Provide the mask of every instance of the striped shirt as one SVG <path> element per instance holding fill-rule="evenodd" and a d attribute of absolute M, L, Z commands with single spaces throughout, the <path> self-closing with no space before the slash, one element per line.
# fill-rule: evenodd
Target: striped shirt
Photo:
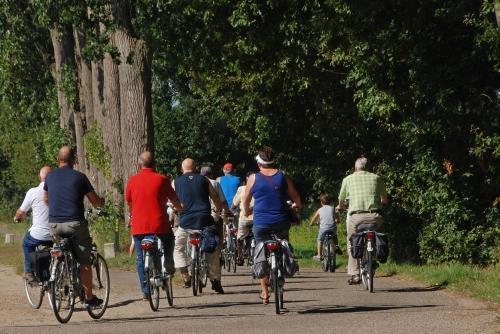
<path fill-rule="evenodd" d="M 387 196 L 386 188 L 384 182 L 378 175 L 365 171 L 358 171 L 344 178 L 342 184 L 339 196 L 339 201 L 344 201 L 345 199 L 349 199 L 349 204 L 348 213 L 355 211 L 364 211 L 381 209 L 381 196 Z"/>

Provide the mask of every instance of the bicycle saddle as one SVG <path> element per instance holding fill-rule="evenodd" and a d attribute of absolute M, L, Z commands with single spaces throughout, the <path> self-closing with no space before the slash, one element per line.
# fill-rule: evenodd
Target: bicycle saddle
<path fill-rule="evenodd" d="M 359 232 L 371 231 L 375 231 L 375 229 L 373 225 L 371 224 L 361 224 L 357 226 L 356 231 Z"/>

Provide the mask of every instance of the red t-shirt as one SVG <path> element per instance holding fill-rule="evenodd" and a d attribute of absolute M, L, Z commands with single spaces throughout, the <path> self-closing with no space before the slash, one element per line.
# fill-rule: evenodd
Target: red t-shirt
<path fill-rule="evenodd" d="M 169 178 L 156 172 L 151 168 L 142 168 L 138 173 L 130 177 L 127 183 L 125 194 L 126 201 L 131 207 L 131 213 L 132 217 L 131 221 L 132 231 L 132 235 L 145 234 L 162 234 L 171 232 L 171 228 L 168 222 L 168 217 L 166 211 L 166 203 L 169 198 L 176 198 L 176 194 L 171 185 Z"/>

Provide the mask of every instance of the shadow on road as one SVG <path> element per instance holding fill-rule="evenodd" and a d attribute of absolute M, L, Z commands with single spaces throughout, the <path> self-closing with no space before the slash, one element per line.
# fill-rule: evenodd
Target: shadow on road
<path fill-rule="evenodd" d="M 313 308 L 296 312 L 302 314 L 311 314 L 334 313 L 342 313 L 361 312 L 365 312 L 382 311 L 400 309 L 410 309 L 429 308 L 442 306 L 444 305 L 397 305 L 375 306 L 351 306 L 334 305 L 330 306 L 326 306 Z"/>
<path fill-rule="evenodd" d="M 431 285 L 433 286 L 421 287 L 413 287 L 397 288 L 381 289 L 377 289 L 377 292 L 429 292 L 436 291 L 440 290 L 444 288 L 443 285 Z"/>
<path fill-rule="evenodd" d="M 107 309 L 108 308 L 114 308 L 124 306 L 131 304 L 135 302 L 142 301 L 142 299 L 128 299 L 130 300 L 126 300 L 112 304 L 108 305 Z"/>

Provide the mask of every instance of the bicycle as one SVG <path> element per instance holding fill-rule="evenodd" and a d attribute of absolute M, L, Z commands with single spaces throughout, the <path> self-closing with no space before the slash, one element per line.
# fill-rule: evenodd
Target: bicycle
<path fill-rule="evenodd" d="M 153 311 L 158 311 L 159 306 L 160 292 L 159 293 L 160 286 L 165 292 L 167 301 L 169 306 L 173 306 L 172 274 L 167 273 L 164 265 L 165 261 L 165 257 L 162 240 L 157 235 L 145 236 L 141 242 L 141 247 L 143 254 L 145 280 L 149 287 L 148 299 L 150 306 Z"/>
<path fill-rule="evenodd" d="M 229 216 L 229 221 L 226 225 L 225 242 L 225 247 L 222 252 L 223 254 L 224 266 L 227 270 L 227 272 L 231 272 L 231 268 L 233 269 L 233 273 L 237 272 L 236 271 L 237 263 L 237 241 L 236 237 L 237 233 L 237 228 L 234 227 L 234 218 Z"/>
<path fill-rule="evenodd" d="M 80 265 L 76 259 L 73 250 L 72 237 L 63 237 L 55 240 L 54 245 L 50 252 L 52 258 L 51 267 L 51 274 L 49 282 L 50 290 L 50 298 L 52 301 L 52 309 L 57 320 L 61 323 L 67 323 L 70 319 L 74 311 L 76 301 L 77 297 L 81 303 L 85 303 L 85 298 L 84 289 L 81 281 L 79 269 Z M 93 306 L 87 305 L 86 309 L 92 319 L 100 319 L 105 312 L 109 301 L 110 285 L 110 280 L 108 267 L 104 258 L 99 254 L 95 243 L 92 243 L 91 255 L 92 285 L 94 294 L 104 302 L 98 306 Z"/>
<path fill-rule="evenodd" d="M 254 253 L 255 249 L 255 240 L 250 225 L 250 230 L 248 234 L 247 235 L 240 238 L 240 242 L 242 242 L 242 246 L 241 247 L 242 253 L 241 255 L 243 260 L 246 259 L 247 263 L 247 267 L 253 264 Z"/>
<path fill-rule="evenodd" d="M 38 245 L 36 254 L 43 252 L 47 252 L 49 257 L 49 264 L 45 270 L 39 268 L 39 263 L 35 264 L 36 268 L 33 271 L 33 276 L 34 276 L 32 281 L 24 280 L 24 287 L 27 298 L 29 303 L 32 308 L 37 309 L 41 307 L 45 293 L 47 293 L 49 301 L 50 306 L 52 307 L 52 302 L 50 296 L 50 287 L 49 283 L 50 275 L 50 246 L 42 245 Z M 37 261 L 36 257 L 34 260 Z"/>
<path fill-rule="evenodd" d="M 205 258 L 205 254 L 201 252 L 200 248 L 202 237 L 201 232 L 193 232 L 189 234 L 189 238 L 188 242 L 191 247 L 190 254 L 191 252 L 191 285 L 194 297 L 199 293 L 201 293 L 206 286 L 208 278 L 208 266 Z"/>
<path fill-rule="evenodd" d="M 373 282 L 375 274 L 376 263 L 375 244 L 376 232 L 370 227 L 362 231 L 364 240 L 364 244 L 363 255 L 361 259 L 357 258 L 359 269 L 359 273 L 364 287 L 371 293 L 373 292 L 374 283 Z"/>
<path fill-rule="evenodd" d="M 266 248 L 268 252 L 266 252 L 266 256 L 270 266 L 269 280 L 271 289 L 274 294 L 275 304 L 275 308 L 276 314 L 280 314 L 280 312 L 284 307 L 284 286 L 285 280 L 283 258 L 283 251 L 281 241 L 276 235 L 271 235 L 272 239 L 264 242 Z"/>
<path fill-rule="evenodd" d="M 335 234 L 332 232 L 327 232 L 322 243 L 321 254 L 322 268 L 324 272 L 335 272 L 336 266 L 336 251 Z"/>

